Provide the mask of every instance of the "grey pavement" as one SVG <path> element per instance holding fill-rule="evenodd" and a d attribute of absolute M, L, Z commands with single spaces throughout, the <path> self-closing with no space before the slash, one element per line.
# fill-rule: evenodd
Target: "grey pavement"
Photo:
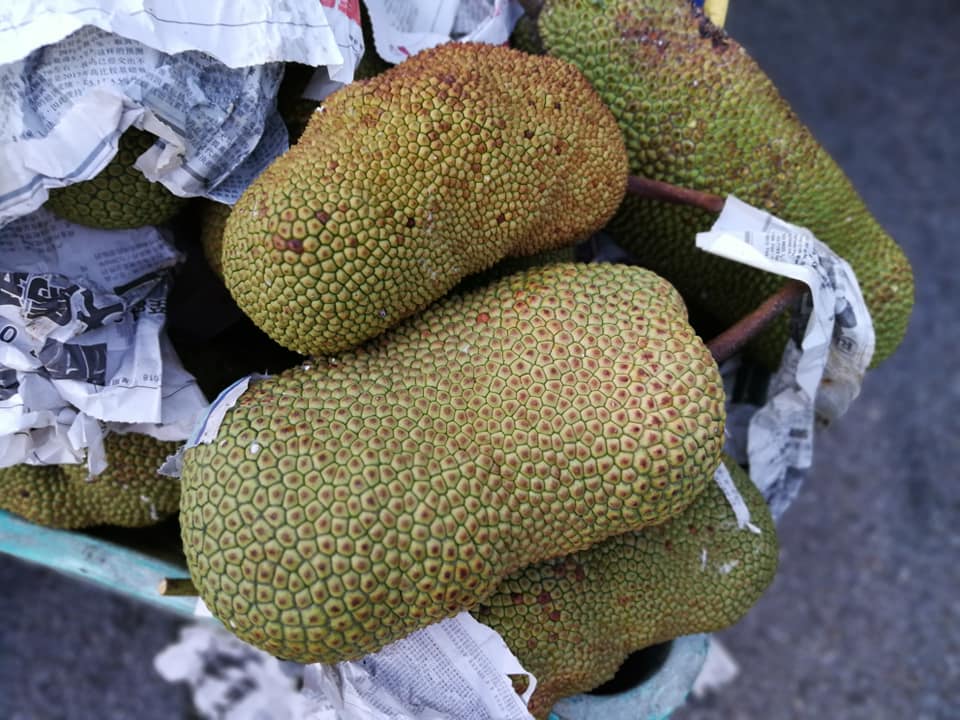
<path fill-rule="evenodd" d="M 960 486 L 956 479 L 960 451 L 960 369 L 955 280 L 960 259 L 960 14 L 949 0 L 841 2 L 834 0 L 732 0 L 728 26 L 774 79 L 799 114 L 849 174 L 874 213 L 911 256 L 917 279 L 917 307 L 903 348 L 870 376 L 850 413 L 818 438 L 816 464 L 800 496 L 780 523 L 782 558 L 779 574 L 769 592 L 742 622 L 720 636 L 742 668 L 734 683 L 677 711 L 674 720 L 834 718 L 960 719 Z M 163 683 L 152 669 L 152 657 L 175 637 L 179 621 L 161 612 L 0 554 L 0 720 L 185 718 L 189 709 L 183 689 Z"/>

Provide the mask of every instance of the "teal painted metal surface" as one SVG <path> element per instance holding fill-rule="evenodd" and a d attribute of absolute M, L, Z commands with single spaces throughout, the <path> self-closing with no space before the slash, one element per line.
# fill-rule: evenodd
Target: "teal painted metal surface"
<path fill-rule="evenodd" d="M 156 590 L 164 577 L 186 577 L 184 565 L 159 559 L 121 544 L 78 532 L 52 529 L 33 524 L 0 510 L 0 552 L 49 567 L 60 572 L 88 581 L 186 617 L 194 618 L 195 597 L 163 597 Z M 550 716 L 551 720 L 665 720 L 684 702 L 704 662 L 708 645 L 708 635 L 694 635 L 675 640 L 662 667 L 642 685 L 620 694 L 604 696 L 580 695 L 559 701 Z"/>
<path fill-rule="evenodd" d="M 197 598 L 183 597 L 163 597 L 156 590 L 163 577 L 186 577 L 186 569 L 181 565 L 158 559 L 115 543 L 75 532 L 47 528 L 30 523 L 6 512 L 0 510 L 0 552 L 49 567 L 66 574 L 84 579 L 175 613 L 191 617 Z"/>
<path fill-rule="evenodd" d="M 665 720 L 684 703 L 691 688 L 705 661 L 709 641 L 707 635 L 693 635 L 680 638 L 673 642 L 670 653 L 661 668 L 645 682 L 637 687 L 619 694 L 603 696 L 579 695 L 559 701 L 554 707 L 549 720 Z"/>

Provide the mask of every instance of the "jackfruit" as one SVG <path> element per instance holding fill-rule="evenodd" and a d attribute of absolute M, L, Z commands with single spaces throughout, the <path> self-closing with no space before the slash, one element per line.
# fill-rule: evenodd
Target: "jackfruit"
<path fill-rule="evenodd" d="M 184 552 L 194 585 L 214 615 L 243 640 L 288 660 L 326 663 L 359 658 L 426 625 L 478 605 L 493 591 L 501 578 L 524 565 L 581 549 L 609 536 L 664 521 L 682 512 L 705 487 L 719 462 L 724 430 L 724 394 L 714 359 L 687 322 L 683 300 L 669 284 L 645 269 L 623 265 L 557 264 L 513 275 L 472 293 L 450 296 L 355 351 L 253 382 L 227 411 L 213 441 L 186 449 L 183 457 L 181 523 Z"/>
<path fill-rule="evenodd" d="M 221 257 L 222 251 L 224 226 L 232 208 L 228 205 L 217 202 L 204 200 L 200 215 L 200 240 L 205 258 L 212 271 L 222 281 L 224 277 Z"/>
<path fill-rule="evenodd" d="M 454 292 L 462 293 L 485 286 L 504 277 L 518 272 L 556 263 L 564 262 L 569 263 L 578 261 L 575 246 L 568 246 L 531 255 L 506 257 L 483 271 L 466 276 L 455 288 Z"/>
<path fill-rule="evenodd" d="M 795 115 L 773 84 L 746 51 L 687 0 L 606 0 L 547 0 L 537 22 L 547 52 L 579 66 L 610 107 L 625 134 L 632 173 L 723 196 L 729 194 L 810 230 L 854 268 L 877 332 L 873 367 L 891 354 L 902 340 L 912 308 L 914 289 L 912 270 L 903 252 L 872 216 L 848 178 Z M 746 314 L 783 284 L 784 279 L 696 250 L 694 233 L 709 230 L 715 218 L 700 209 L 628 197 L 609 227 L 639 262 L 672 281 L 690 303 L 708 310 L 727 326 Z M 789 334 L 785 317 L 752 346 L 757 358 L 771 368 L 778 366 Z"/>
<path fill-rule="evenodd" d="M 713 482 L 681 515 L 662 525 L 612 537 L 581 552 L 523 568 L 502 582 L 495 593 L 473 612 L 478 619 L 498 632 L 526 669 L 537 678 L 537 686 L 528 707 L 534 717 L 545 717 L 558 699 L 596 688 L 611 678 L 630 653 L 688 634 L 717 631 L 736 622 L 751 608 L 775 576 L 779 549 L 774 524 L 761 494 L 740 467 L 727 457 L 723 458 L 760 534 L 741 528 L 719 485 Z"/>
<path fill-rule="evenodd" d="M 74 529 L 102 525 L 137 527 L 151 525 L 176 512 L 179 507 L 180 484 L 177 480 L 156 473 L 168 456 L 176 452 L 178 443 L 162 441 L 140 434 L 114 434 L 105 437 L 104 446 L 108 467 L 101 474 L 89 479 L 86 463 L 42 466 L 20 464 L 0 469 L 0 509 L 6 510 L 37 524 L 55 528 Z"/>
<path fill-rule="evenodd" d="M 226 284 L 240 307 L 278 343 L 303 354 L 326 355 L 350 349 L 442 296 L 465 275 L 482 270 L 504 256 L 530 254 L 574 243 L 602 226 L 618 206 L 626 188 L 626 155 L 618 125 L 581 74 L 566 62 L 485 44 L 452 43 L 422 52 L 370 80 L 350 84 L 329 96 L 322 112 L 315 113 L 299 142 L 254 181 L 237 203 L 226 224 L 222 257 Z"/>
<path fill-rule="evenodd" d="M 284 76 L 278 92 L 277 103 L 278 110 L 286 125 L 291 143 L 295 143 L 303 133 L 311 116 L 320 106 L 322 102 L 304 97 L 303 94 L 317 69 L 311 66 L 293 62 L 285 64 Z M 378 55 L 375 48 L 372 29 L 365 6 L 361 2 L 360 6 L 361 26 L 364 48 L 364 52 L 354 72 L 354 81 L 370 78 L 383 72 L 391 66 Z"/>
<path fill-rule="evenodd" d="M 63 219 L 86 226 L 105 229 L 126 229 L 166 223 L 185 205 L 186 199 L 175 195 L 160 183 L 149 181 L 134 165 L 135 161 L 155 143 L 157 137 L 131 126 L 119 139 L 117 153 L 104 169 L 92 179 L 50 190 L 45 207 Z"/>

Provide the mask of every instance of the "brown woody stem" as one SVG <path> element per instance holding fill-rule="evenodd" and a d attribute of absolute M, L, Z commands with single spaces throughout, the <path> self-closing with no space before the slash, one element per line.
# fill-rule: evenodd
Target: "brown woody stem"
<path fill-rule="evenodd" d="M 161 596 L 197 596 L 198 592 L 193 582 L 190 578 L 163 578 L 158 586 L 158 591 Z"/>
<path fill-rule="evenodd" d="M 639 197 L 677 204 L 692 206 L 714 213 L 719 213 L 723 208 L 725 199 L 717 195 L 680 187 L 671 184 L 633 175 L 629 175 L 627 185 L 627 193 Z"/>
<path fill-rule="evenodd" d="M 806 284 L 796 280 L 789 280 L 775 293 L 769 297 L 758 307 L 726 330 L 709 341 L 707 346 L 717 363 L 721 363 L 728 359 L 775 320 L 786 309 L 800 299 L 807 290 Z"/>

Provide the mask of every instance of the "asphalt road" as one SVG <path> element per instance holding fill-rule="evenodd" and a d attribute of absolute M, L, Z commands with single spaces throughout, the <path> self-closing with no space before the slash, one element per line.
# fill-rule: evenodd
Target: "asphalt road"
<path fill-rule="evenodd" d="M 772 76 L 800 116 L 846 170 L 871 209 L 912 258 L 917 280 L 917 306 L 905 343 L 893 358 L 869 376 L 851 412 L 819 437 L 815 466 L 800 496 L 781 522 L 782 563 L 772 588 L 743 622 L 720 635 L 742 668 L 739 677 L 726 688 L 677 712 L 675 720 L 829 718 L 884 720 L 906 718 L 947 720 L 960 717 L 960 485 L 954 480 L 960 453 L 960 369 L 955 279 L 960 258 L 960 141 L 960 17 L 949 0 L 875 0 L 871 3 L 805 2 L 732 0 L 728 28 Z M 0 719 L 183 719 L 188 708 L 184 689 L 164 683 L 152 670 L 152 657 L 175 637 L 180 622 L 157 611 L 0 554 Z"/>

